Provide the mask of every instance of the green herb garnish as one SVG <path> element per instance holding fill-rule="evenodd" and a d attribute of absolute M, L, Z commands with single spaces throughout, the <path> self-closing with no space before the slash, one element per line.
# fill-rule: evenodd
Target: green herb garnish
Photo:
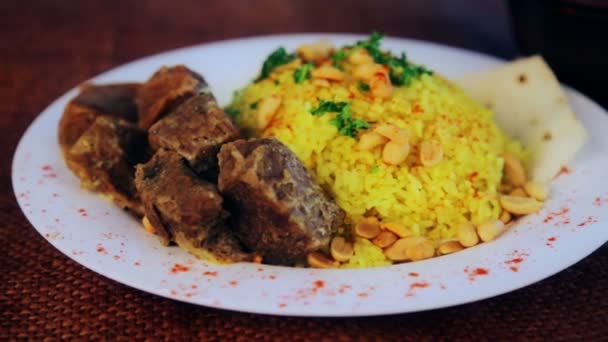
<path fill-rule="evenodd" d="M 347 57 L 358 49 L 366 49 L 376 63 L 388 66 L 390 70 L 389 75 L 392 84 L 398 86 L 409 85 L 413 79 L 424 74 L 432 75 L 432 72 L 424 67 L 409 63 L 404 53 L 399 57 L 394 56 L 388 52 L 383 52 L 380 48 L 380 43 L 384 36 L 377 32 L 373 32 L 368 40 L 359 41 L 353 46 L 347 46 L 337 51 L 332 57 L 335 65 Z"/>
<path fill-rule="evenodd" d="M 254 82 L 258 82 L 268 77 L 272 71 L 272 70 L 281 65 L 287 64 L 296 58 L 295 54 L 288 54 L 283 47 L 279 47 L 279 48 L 271 53 L 264 62 L 261 70 L 260 75 Z"/>
<path fill-rule="evenodd" d="M 313 64 L 309 63 L 305 64 L 304 64 L 299 68 L 295 70 L 293 76 L 294 76 L 294 80 L 296 84 L 299 84 L 303 82 L 311 77 L 311 72 L 313 68 Z"/>
<path fill-rule="evenodd" d="M 358 88 L 362 91 L 366 92 L 370 90 L 370 86 L 367 84 L 363 82 L 359 81 L 358 84 Z"/>
<path fill-rule="evenodd" d="M 256 101 L 250 104 L 250 109 L 257 109 L 259 101 L 260 100 Z"/>
<path fill-rule="evenodd" d="M 379 173 L 379 167 L 378 165 L 374 165 L 372 166 L 371 167 L 370 172 L 373 174 L 377 173 L 378 171 Z"/>
<path fill-rule="evenodd" d="M 339 133 L 342 135 L 351 137 L 355 138 L 359 129 L 366 129 L 370 128 L 370 124 L 361 119 L 354 119 L 350 110 L 350 105 L 348 104 L 342 108 L 342 110 L 335 118 L 331 120 L 331 123 L 338 128 Z"/>
<path fill-rule="evenodd" d="M 236 109 L 231 107 L 226 107 L 224 111 L 225 111 L 227 115 L 234 119 L 235 119 L 240 115 L 240 111 Z"/>
<path fill-rule="evenodd" d="M 328 112 L 337 112 L 338 114 L 330 122 L 337 127 L 340 134 L 345 136 L 356 137 L 358 130 L 362 129 L 366 129 L 370 127 L 369 123 L 361 119 L 353 119 L 349 103 L 345 102 L 337 102 L 321 100 L 320 99 L 319 106 L 311 111 L 312 115 L 320 116 Z"/>
<path fill-rule="evenodd" d="M 332 60 L 332 64 L 333 66 L 338 68 L 340 67 L 339 64 L 343 59 L 347 58 L 350 54 L 350 53 L 343 49 L 341 49 L 337 51 L 331 56 Z"/>
<path fill-rule="evenodd" d="M 432 75 L 432 71 L 427 69 L 422 66 L 415 65 L 408 62 L 405 53 L 402 53 L 400 58 L 390 56 L 388 60 L 385 64 L 390 68 L 389 76 L 393 84 L 399 86 L 404 85 L 406 86 L 410 84 L 413 79 L 418 77 L 424 74 Z"/>
<path fill-rule="evenodd" d="M 330 101 L 320 100 L 319 105 L 317 108 L 311 110 L 311 114 L 316 115 L 322 115 L 327 112 L 340 112 L 342 111 L 344 107 L 348 105 L 346 102 L 336 102 Z"/>

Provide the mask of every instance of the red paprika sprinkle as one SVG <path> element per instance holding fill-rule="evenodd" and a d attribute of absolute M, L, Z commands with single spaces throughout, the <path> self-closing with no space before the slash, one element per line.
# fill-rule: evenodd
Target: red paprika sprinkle
<path fill-rule="evenodd" d="M 186 272 L 190 270 L 190 268 L 186 266 L 184 266 L 180 264 L 176 263 L 171 269 L 171 273 L 176 274 L 182 272 Z"/>

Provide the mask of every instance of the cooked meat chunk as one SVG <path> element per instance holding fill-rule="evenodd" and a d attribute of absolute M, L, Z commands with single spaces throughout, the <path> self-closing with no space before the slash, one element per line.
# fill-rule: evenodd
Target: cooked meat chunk
<path fill-rule="evenodd" d="M 80 180 L 83 187 L 103 194 L 109 197 L 119 206 L 130 210 L 140 216 L 143 212 L 142 207 L 134 183 L 134 170 L 135 165 L 146 160 L 147 135 L 135 125 L 118 118 L 107 116 L 99 116 L 95 120 L 78 139 L 69 150 L 66 156 L 68 166 Z"/>
<path fill-rule="evenodd" d="M 136 185 L 142 199 L 146 216 L 156 234 L 160 237 L 163 244 L 174 241 L 195 255 L 202 256 L 209 250 L 213 253 L 216 249 L 222 253 L 218 258 L 227 261 L 238 261 L 243 259 L 246 254 L 242 252 L 241 247 L 235 239 L 230 240 L 229 231 L 224 222 L 228 214 L 222 207 L 223 200 L 217 190 L 216 186 L 201 179 L 190 169 L 183 158 L 175 152 L 160 148 L 148 163 L 137 166 L 136 177 Z"/>
<path fill-rule="evenodd" d="M 185 158 L 194 170 L 210 179 L 216 179 L 218 170 L 217 163 L 217 154 L 222 144 L 239 138 L 239 131 L 211 95 L 199 94 L 190 98 L 176 108 L 172 113 L 155 123 L 149 130 L 149 141 L 153 149 L 163 148 L 175 151 Z"/>
<path fill-rule="evenodd" d="M 59 124 L 59 141 L 64 156 L 70 148 L 99 115 L 107 115 L 120 118 L 130 122 L 137 122 L 137 107 L 135 103 L 135 96 L 140 84 L 130 83 L 123 84 L 97 85 L 89 84 L 85 84 L 80 87 L 80 93 L 68 103 Z"/>
<path fill-rule="evenodd" d="M 159 119 L 170 111 L 186 99 L 196 94 L 208 92 L 208 87 L 205 81 L 201 76 L 182 65 L 178 65 L 173 67 L 163 67 L 152 75 L 150 79 L 142 85 L 137 94 L 136 100 L 139 112 L 139 126 L 144 129 L 147 129 Z"/>
<path fill-rule="evenodd" d="M 230 263 L 242 261 L 251 260 L 251 254 L 244 252 L 244 248 L 227 226 L 219 226 L 210 230 L 208 236 L 203 242 L 193 238 L 187 238 L 182 232 L 177 232 L 175 236 L 175 242 L 182 248 L 194 255 L 204 260 L 213 260 L 220 263 Z"/>
<path fill-rule="evenodd" d="M 263 255 L 265 261 L 277 264 L 287 264 L 306 255 L 307 253 L 327 246 L 332 235 L 343 222 L 343 213 L 313 180 L 311 176 L 293 152 L 275 139 L 254 139 L 250 140 L 239 140 L 223 145 L 219 154 L 219 189 L 225 197 L 228 209 L 234 214 L 232 218 L 233 228 L 239 239 L 250 249 Z"/>

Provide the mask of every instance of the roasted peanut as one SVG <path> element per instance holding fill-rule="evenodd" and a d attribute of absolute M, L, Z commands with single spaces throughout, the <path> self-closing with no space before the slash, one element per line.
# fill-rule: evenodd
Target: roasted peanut
<path fill-rule="evenodd" d="M 406 250 L 406 254 L 409 259 L 413 261 L 416 261 L 430 258 L 434 256 L 435 250 L 433 246 L 430 242 L 426 241 L 419 244 L 410 247 Z"/>
<path fill-rule="evenodd" d="M 511 184 L 518 187 L 524 185 L 526 181 L 526 175 L 525 170 L 521 162 L 518 158 L 513 155 L 509 153 L 504 153 L 502 157 L 504 161 L 504 170 L 507 181 Z"/>
<path fill-rule="evenodd" d="M 374 127 L 373 132 L 374 132 L 383 136 L 394 142 L 399 143 L 405 143 L 409 142 L 409 137 L 408 133 L 404 130 L 393 124 L 386 123 L 382 123 Z"/>
<path fill-rule="evenodd" d="M 505 195 L 500 197 L 499 201 L 503 209 L 513 214 L 520 215 L 525 215 L 535 213 L 541 210 L 544 204 L 533 198 L 526 197 L 510 196 Z"/>
<path fill-rule="evenodd" d="M 444 153 L 442 148 L 440 144 L 434 141 L 423 141 L 420 145 L 419 153 L 419 157 L 422 164 L 423 165 L 428 167 L 433 166 L 439 163 L 443 158 Z"/>
<path fill-rule="evenodd" d="M 335 268 L 339 266 L 339 262 L 329 258 L 323 254 L 318 252 L 312 252 L 307 255 L 307 261 L 309 265 L 310 266 L 314 268 Z"/>
<path fill-rule="evenodd" d="M 313 62 L 317 63 L 326 59 L 329 57 L 334 47 L 327 41 L 323 40 L 310 44 L 305 44 L 298 47 L 297 51 L 299 55 L 304 61 L 309 62 Z"/>
<path fill-rule="evenodd" d="M 458 240 L 462 246 L 466 247 L 470 247 L 474 246 L 479 243 L 479 238 L 476 232 L 475 227 L 471 222 L 467 222 L 460 225 L 457 230 L 457 234 Z"/>
<path fill-rule="evenodd" d="M 273 117 L 276 113 L 280 106 L 282 102 L 281 96 L 277 95 L 271 95 L 261 100 L 258 105 L 258 112 L 257 121 L 258 129 L 262 130 L 266 128 L 270 123 Z"/>
<path fill-rule="evenodd" d="M 506 224 L 510 222 L 512 218 L 512 216 L 508 211 L 504 210 L 503 209 L 499 218 L 504 224 Z"/>
<path fill-rule="evenodd" d="M 385 144 L 389 141 L 389 139 L 375 132 L 364 132 L 360 137 L 356 147 L 359 150 L 366 151 Z"/>
<path fill-rule="evenodd" d="M 345 75 L 342 71 L 334 67 L 327 65 L 323 65 L 313 70 L 311 74 L 313 78 L 318 79 L 324 79 L 332 81 L 340 81 L 344 80 Z"/>
<path fill-rule="evenodd" d="M 330 87 L 330 82 L 324 79 L 313 79 L 312 82 L 313 85 L 324 88 Z"/>
<path fill-rule="evenodd" d="M 422 237 L 406 237 L 398 240 L 389 247 L 385 249 L 384 253 L 387 258 L 394 261 L 404 261 L 409 259 L 407 252 L 408 249 L 413 246 L 426 242 L 426 238 Z"/>
<path fill-rule="evenodd" d="M 502 194 L 506 194 L 510 193 L 513 189 L 513 186 L 510 184 L 501 183 L 498 187 L 498 192 Z"/>
<path fill-rule="evenodd" d="M 155 230 L 146 216 L 145 215 L 142 219 L 142 223 L 145 230 L 150 233 L 154 234 L 155 232 Z"/>
<path fill-rule="evenodd" d="M 389 141 L 384 147 L 382 152 L 382 156 L 383 160 L 386 164 L 393 165 L 397 165 L 405 161 L 409 153 L 410 148 L 409 143 L 405 142 L 406 143 L 400 143 Z"/>
<path fill-rule="evenodd" d="M 365 49 L 358 49 L 352 53 L 348 58 L 349 62 L 355 65 L 368 64 L 372 64 L 374 63 L 373 59 Z"/>
<path fill-rule="evenodd" d="M 528 194 L 521 188 L 519 187 L 514 189 L 508 194 L 511 196 L 524 197 L 528 197 Z"/>
<path fill-rule="evenodd" d="M 372 78 L 367 81 L 369 83 L 370 89 L 372 96 L 384 99 L 389 98 L 392 94 L 394 89 L 391 83 L 388 73 L 377 73 L 372 76 Z"/>
<path fill-rule="evenodd" d="M 477 227 L 477 232 L 482 241 L 487 242 L 495 240 L 496 238 L 506 230 L 505 225 L 502 221 L 498 220 L 491 220 L 484 222 Z"/>
<path fill-rule="evenodd" d="M 547 197 L 547 190 L 545 186 L 543 184 L 536 182 L 535 182 L 530 181 L 525 183 L 524 188 L 524 189 L 528 195 L 540 201 L 544 201 Z"/>
<path fill-rule="evenodd" d="M 381 231 L 380 226 L 376 218 L 371 216 L 370 218 L 366 218 L 359 222 L 355 225 L 354 230 L 355 234 L 363 238 L 372 239 L 379 235 Z"/>
<path fill-rule="evenodd" d="M 369 82 L 375 74 L 380 73 L 387 73 L 386 69 L 382 65 L 373 63 L 367 63 L 361 64 L 356 66 L 351 74 L 356 78 Z"/>
<path fill-rule="evenodd" d="M 437 249 L 437 253 L 440 255 L 444 255 L 449 254 L 463 250 L 465 248 L 457 241 L 449 241 L 442 243 Z"/>
<path fill-rule="evenodd" d="M 330 247 L 330 251 L 333 258 L 338 261 L 343 262 L 348 261 L 352 257 L 353 253 L 353 245 L 349 242 L 343 238 L 345 237 L 337 236 L 333 238 Z"/>
<path fill-rule="evenodd" d="M 381 228 L 389 231 L 395 234 L 401 238 L 409 237 L 413 235 L 412 234 L 410 230 L 404 226 L 398 223 L 396 223 L 386 222 L 386 223 L 379 224 Z"/>
<path fill-rule="evenodd" d="M 372 243 L 381 248 L 386 248 L 393 244 L 398 238 L 398 236 L 392 232 L 387 230 L 383 231 L 377 236 L 372 240 Z"/>

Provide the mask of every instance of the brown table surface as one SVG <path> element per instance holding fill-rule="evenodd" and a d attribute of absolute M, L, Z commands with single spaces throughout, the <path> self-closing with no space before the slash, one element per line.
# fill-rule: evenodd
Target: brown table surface
<path fill-rule="evenodd" d="M 80 1 L 47 0 L 43 1 L 1 1 L 0 9 L 0 153 L 3 157 L 0 170 L 0 340 L 29 337 L 38 340 L 44 337 L 74 339 L 207 339 L 248 340 L 269 337 L 298 340 L 317 339 L 399 339 L 428 340 L 434 339 L 547 338 L 570 340 L 604 340 L 608 331 L 608 249 L 606 245 L 574 266 L 529 287 L 491 299 L 456 307 L 413 314 L 363 318 L 288 318 L 230 312 L 185 304 L 138 291 L 99 276 L 60 254 L 33 229 L 17 207 L 10 183 L 10 160 L 20 136 L 32 120 L 53 100 L 78 83 L 108 69 L 134 59 L 165 50 L 227 38 L 287 32 L 369 32 L 375 28 L 391 35 L 429 40 L 463 47 L 507 58 L 516 56 L 516 48 L 510 33 L 507 9 L 502 1 L 427 0 L 423 1 L 286 1 L 274 0 L 252 1 Z M 595 99 L 606 104 L 608 98 Z"/>

